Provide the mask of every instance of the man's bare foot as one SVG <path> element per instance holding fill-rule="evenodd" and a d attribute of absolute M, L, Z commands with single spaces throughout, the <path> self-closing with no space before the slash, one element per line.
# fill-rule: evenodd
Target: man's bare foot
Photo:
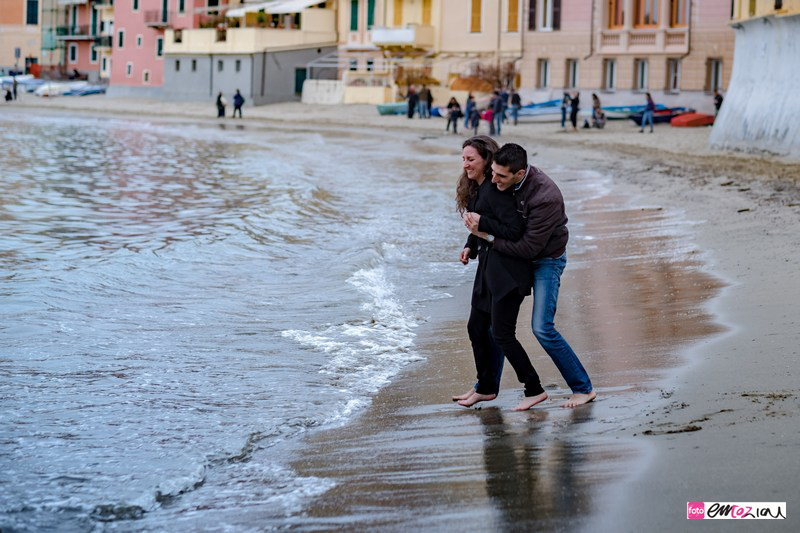
<path fill-rule="evenodd" d="M 517 406 L 512 409 L 515 411 L 523 411 L 527 410 L 531 408 L 535 405 L 547 399 L 548 397 L 547 393 L 544 392 L 538 395 L 529 397 L 525 397 Z"/>
<path fill-rule="evenodd" d="M 468 398 L 463 400 L 458 401 L 458 404 L 465 407 L 469 407 L 477 403 L 484 401 L 490 401 L 496 399 L 497 395 L 496 394 L 484 395 L 476 392 Z"/>
<path fill-rule="evenodd" d="M 461 395 L 456 395 L 452 396 L 452 401 L 455 401 L 466 400 L 476 392 L 474 388 L 471 388 L 465 393 Z"/>
<path fill-rule="evenodd" d="M 589 403 L 595 399 L 597 395 L 593 390 L 589 394 L 574 394 L 565 402 L 560 406 L 567 408 L 572 408 Z"/>

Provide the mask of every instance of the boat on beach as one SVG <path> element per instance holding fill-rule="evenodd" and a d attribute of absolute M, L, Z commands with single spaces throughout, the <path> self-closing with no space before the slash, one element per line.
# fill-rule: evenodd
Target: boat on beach
<path fill-rule="evenodd" d="M 376 105 L 378 113 L 381 115 L 402 115 L 407 113 L 408 107 L 408 103 L 404 101 L 402 102 L 391 103 L 383 104 L 378 104 Z"/>
<path fill-rule="evenodd" d="M 635 105 L 631 106 L 612 106 L 600 107 L 605 114 L 608 120 L 619 120 L 626 119 L 637 113 L 642 113 L 646 110 L 646 105 Z M 656 104 L 656 111 L 667 109 L 663 104 Z"/>

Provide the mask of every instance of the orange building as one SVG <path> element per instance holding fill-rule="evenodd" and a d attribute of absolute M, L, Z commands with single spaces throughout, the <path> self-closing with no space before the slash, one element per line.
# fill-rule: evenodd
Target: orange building
<path fill-rule="evenodd" d="M 40 23 L 41 11 L 39 0 L 3 0 L 0 12 L 0 75 L 12 71 L 27 71 L 28 66 L 39 62 L 41 43 Z"/>

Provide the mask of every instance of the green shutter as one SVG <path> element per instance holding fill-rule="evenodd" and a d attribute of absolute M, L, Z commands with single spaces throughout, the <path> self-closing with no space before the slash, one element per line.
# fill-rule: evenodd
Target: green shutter
<path fill-rule="evenodd" d="M 368 0 L 368 8 L 367 23 L 369 29 L 374 25 L 375 11 L 375 0 Z"/>
<path fill-rule="evenodd" d="M 350 31 L 358 31 L 358 20 L 359 4 L 359 0 L 351 0 L 351 12 Z"/>

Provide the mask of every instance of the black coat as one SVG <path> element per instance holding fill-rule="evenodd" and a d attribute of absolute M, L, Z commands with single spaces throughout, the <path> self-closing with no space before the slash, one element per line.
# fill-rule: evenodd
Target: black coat
<path fill-rule="evenodd" d="M 485 240 L 471 234 L 465 246 L 471 249 L 470 258 L 478 257 L 479 262 L 473 287 L 472 306 L 486 312 L 491 312 L 491 304 L 516 289 L 521 295 L 530 295 L 532 278 L 532 265 L 530 261 L 503 254 L 493 250 L 492 245 Z M 491 235 L 513 241 L 519 239 L 524 231 L 524 224 L 521 216 L 516 207 L 515 199 L 511 190 L 500 192 L 490 180 L 486 179 L 480 186 L 476 195 L 469 203 L 468 210 L 481 215 L 480 227 Z"/>

